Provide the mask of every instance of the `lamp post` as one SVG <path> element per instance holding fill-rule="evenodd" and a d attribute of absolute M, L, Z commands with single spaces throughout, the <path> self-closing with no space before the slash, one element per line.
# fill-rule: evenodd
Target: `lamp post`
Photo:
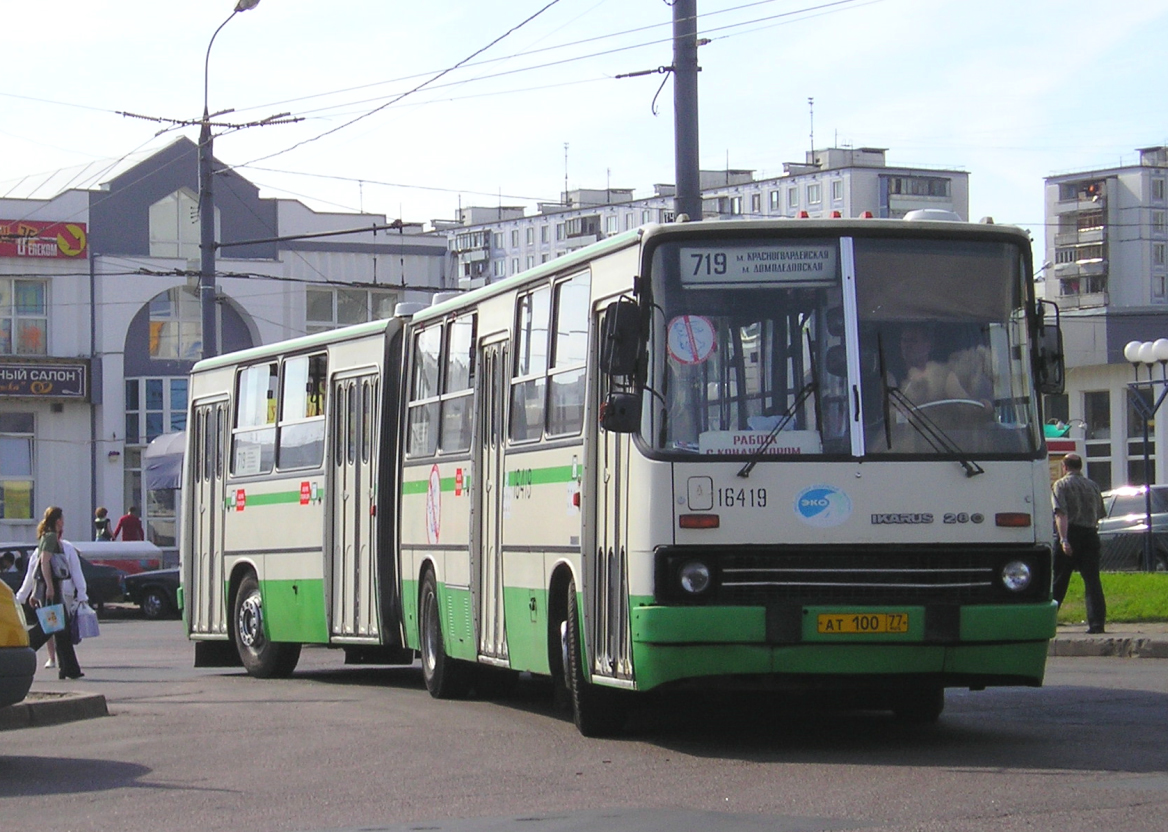
<path fill-rule="evenodd" d="M 206 51 L 204 74 L 204 109 L 201 124 L 198 158 L 199 178 L 200 264 L 200 300 L 202 323 L 202 358 L 218 355 L 216 301 L 214 204 L 213 187 L 213 144 L 209 108 L 209 59 L 212 46 L 217 35 L 236 14 L 255 8 L 261 0 L 238 0 L 232 13 L 215 31 L 210 40 Z"/>
<path fill-rule="evenodd" d="M 1130 341 L 1124 348 L 1124 357 L 1133 366 L 1135 381 L 1127 384 L 1129 399 L 1135 409 L 1143 418 L 1143 440 L 1145 492 L 1145 515 L 1144 568 L 1148 571 L 1155 571 L 1151 495 L 1152 491 L 1149 439 L 1149 424 L 1168 395 L 1168 339 L 1162 338 L 1152 342 Z M 1139 380 L 1139 367 L 1142 363 L 1147 367 L 1148 379 L 1145 383 Z M 1153 394 L 1158 386 L 1160 390 L 1158 397 L 1154 395 L 1151 403 L 1141 394 L 1145 389 Z M 1153 379 L 1153 366 L 1157 362 L 1161 368 L 1161 380 Z"/>

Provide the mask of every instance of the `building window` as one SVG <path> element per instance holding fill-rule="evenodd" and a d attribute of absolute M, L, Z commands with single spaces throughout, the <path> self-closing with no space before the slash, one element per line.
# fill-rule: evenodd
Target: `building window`
<path fill-rule="evenodd" d="M 535 241 L 535 230 L 532 226 L 525 229 L 526 232 L 525 237 L 527 245 L 533 245 Z"/>
<path fill-rule="evenodd" d="M 610 215 L 605 218 L 605 230 L 606 234 L 614 234 L 618 232 L 619 228 L 619 217 L 615 215 Z"/>
<path fill-rule="evenodd" d="M 844 196 L 843 179 L 836 179 L 831 181 L 831 198 L 833 202 L 842 201 Z"/>
<path fill-rule="evenodd" d="M 814 183 L 807 186 L 808 205 L 816 205 L 821 204 L 822 200 L 821 191 L 821 185 L 818 183 Z"/>
<path fill-rule="evenodd" d="M 1084 417 L 1087 424 L 1085 437 L 1088 442 L 1110 440 L 1110 395 L 1109 391 L 1084 392 Z"/>
<path fill-rule="evenodd" d="M 751 194 L 751 214 L 758 215 L 762 213 L 761 202 L 762 196 L 758 193 Z"/>
<path fill-rule="evenodd" d="M 949 197 L 951 192 L 949 179 L 930 177 L 918 177 L 906 176 L 904 177 L 889 177 L 888 182 L 889 194 L 897 195 L 939 197 Z"/>
<path fill-rule="evenodd" d="M 542 244 L 546 244 L 550 242 L 550 229 L 548 225 L 544 225 L 540 227 L 540 241 Z"/>
<path fill-rule="evenodd" d="M 149 356 L 156 359 L 195 361 L 202 357 L 202 312 L 199 298 L 195 291 L 184 287 L 171 289 L 154 297 L 149 303 Z"/>
<path fill-rule="evenodd" d="M 1076 229 L 1081 232 L 1085 231 L 1098 230 L 1104 228 L 1104 218 L 1102 210 L 1095 210 L 1079 213 L 1076 217 Z"/>
<path fill-rule="evenodd" d="M 1149 440 L 1145 449 L 1143 438 L 1146 423 L 1144 416 L 1134 405 L 1130 394 L 1126 397 L 1128 475 L 1127 484 L 1134 485 L 1149 484 L 1155 482 L 1155 448 L 1154 435 L 1149 426 Z M 1154 397 L 1152 389 L 1140 388 L 1137 392 L 1147 410 L 1151 410 L 1154 405 Z M 1148 461 L 1148 469 L 1145 471 L 1145 457 Z"/>
<path fill-rule="evenodd" d="M 505 260 L 500 259 L 493 262 L 493 273 L 495 277 L 500 277 L 505 276 L 506 262 Z"/>
<path fill-rule="evenodd" d="M 781 211 L 781 192 L 777 190 L 773 190 L 769 192 L 769 208 L 772 213 L 779 212 Z"/>
<path fill-rule="evenodd" d="M 556 223 L 556 241 L 562 241 L 565 237 L 565 227 L 564 223 Z"/>
<path fill-rule="evenodd" d="M 188 391 L 188 380 L 185 376 L 164 378 L 133 378 L 125 380 L 125 442 L 130 445 L 147 444 L 159 435 L 184 430 L 186 426 Z"/>
<path fill-rule="evenodd" d="M 1165 179 L 1159 178 L 1153 178 L 1151 181 L 1151 189 L 1152 199 L 1158 201 L 1165 201 Z"/>
<path fill-rule="evenodd" d="M 495 232 L 493 235 L 493 247 L 498 250 L 503 248 L 503 244 L 504 238 L 502 232 Z"/>
<path fill-rule="evenodd" d="M 518 258 L 511 258 L 511 274 L 518 274 L 520 270 L 520 262 Z"/>
<path fill-rule="evenodd" d="M 787 203 L 789 208 L 797 208 L 799 204 L 799 192 L 797 187 L 789 187 L 787 191 Z"/>
<path fill-rule="evenodd" d="M 626 213 L 624 216 L 624 230 L 629 230 L 633 227 L 635 214 L 630 213 Z"/>
<path fill-rule="evenodd" d="M 646 224 L 652 221 L 651 211 L 647 210 L 643 210 L 641 213 L 641 224 Z"/>
<path fill-rule="evenodd" d="M 1154 273 L 1152 276 L 1152 294 L 1154 298 L 1163 300 L 1165 297 L 1165 273 Z"/>
<path fill-rule="evenodd" d="M 306 293 L 306 333 L 313 333 L 325 331 L 344 326 L 392 317 L 398 298 L 397 292 L 384 290 L 346 289 L 325 289 L 309 288 Z"/>
<path fill-rule="evenodd" d="M 4 278 L 0 280 L 0 354 L 11 355 L 47 355 L 48 347 L 47 281 Z"/>
<path fill-rule="evenodd" d="M 514 228 L 511 232 L 511 248 L 517 248 L 519 245 L 519 230 Z"/>
<path fill-rule="evenodd" d="M 1165 265 L 1165 252 L 1166 244 L 1162 243 L 1154 243 L 1152 246 L 1152 263 L 1157 266 L 1161 266 Z"/>
<path fill-rule="evenodd" d="M 525 261 L 525 268 L 529 269 L 533 268 L 535 264 L 535 260 L 534 255 L 527 255 Z"/>
<path fill-rule="evenodd" d="M 199 221 L 198 196 L 195 191 L 185 188 L 181 188 L 148 207 L 149 249 L 151 257 L 196 260 L 200 259 L 200 244 L 201 226 Z M 220 239 L 220 211 L 215 209 L 215 239 Z"/>
<path fill-rule="evenodd" d="M 1164 234 L 1168 228 L 1168 217 L 1164 211 L 1153 211 L 1151 215 L 1151 226 L 1153 234 Z"/>
<path fill-rule="evenodd" d="M 34 520 L 34 483 L 33 474 L 34 418 L 33 413 L 0 413 L 0 520 Z"/>

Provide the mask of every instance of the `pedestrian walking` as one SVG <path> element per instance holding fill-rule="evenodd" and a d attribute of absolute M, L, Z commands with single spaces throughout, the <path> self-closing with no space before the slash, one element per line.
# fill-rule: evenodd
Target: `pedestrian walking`
<path fill-rule="evenodd" d="M 1100 562 L 1100 542 L 1096 525 L 1106 514 L 1100 488 L 1082 473 L 1083 461 L 1079 454 L 1069 453 L 1062 460 L 1062 477 L 1053 484 L 1052 491 L 1056 530 L 1059 538 L 1055 561 L 1054 597 L 1061 607 L 1066 594 L 1071 572 L 1079 571 L 1084 583 L 1088 633 L 1100 634 L 1105 632 L 1106 605 L 1099 574 Z"/>
<path fill-rule="evenodd" d="M 99 507 L 95 512 L 95 517 L 94 522 L 95 532 L 94 541 L 110 541 L 113 539 L 110 527 L 111 520 L 108 516 L 108 510 L 104 507 Z"/>
<path fill-rule="evenodd" d="M 131 506 L 126 514 L 120 518 L 113 532 L 113 539 L 117 539 L 120 534 L 123 541 L 139 541 L 144 540 L 144 531 L 142 523 L 138 515 L 139 511 L 137 506 Z"/>
<path fill-rule="evenodd" d="M 49 506 L 37 528 L 38 546 L 35 556 L 30 556 L 25 578 L 16 596 L 18 602 L 26 605 L 26 619 L 33 625 L 28 634 L 30 646 L 35 651 L 52 637 L 55 643 L 60 679 L 77 679 L 84 676 L 76 659 L 69 622 L 71 616 L 69 610 L 87 598 L 85 581 L 76 550 L 70 545 L 68 554 L 62 543 L 63 511 L 59 506 Z M 37 606 L 61 603 L 65 608 L 66 628 L 50 635 L 45 633 L 35 612 Z"/>

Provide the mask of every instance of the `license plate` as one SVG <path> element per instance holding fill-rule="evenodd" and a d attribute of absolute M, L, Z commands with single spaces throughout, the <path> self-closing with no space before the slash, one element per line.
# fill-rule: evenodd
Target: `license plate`
<path fill-rule="evenodd" d="M 860 614 L 818 614 L 817 631 L 821 634 L 888 634 L 907 633 L 909 626 L 909 615 L 905 613 L 862 613 Z"/>

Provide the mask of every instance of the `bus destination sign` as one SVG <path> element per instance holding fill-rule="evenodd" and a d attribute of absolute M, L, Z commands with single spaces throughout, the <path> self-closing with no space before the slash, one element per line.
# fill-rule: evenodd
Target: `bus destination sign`
<path fill-rule="evenodd" d="M 761 285 L 778 283 L 819 284 L 833 283 L 836 278 L 836 246 L 831 243 L 800 243 L 784 245 L 760 245 L 704 247 L 681 247 L 680 252 L 681 282 L 688 287 L 735 285 Z"/>

